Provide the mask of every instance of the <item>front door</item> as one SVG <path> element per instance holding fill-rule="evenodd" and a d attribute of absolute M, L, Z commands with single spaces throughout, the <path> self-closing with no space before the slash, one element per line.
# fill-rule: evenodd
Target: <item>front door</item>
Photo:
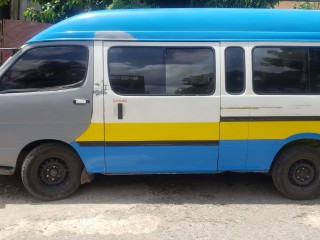
<path fill-rule="evenodd" d="M 219 67 L 215 60 L 219 53 L 218 43 L 140 43 L 124 42 L 118 43 L 104 42 L 105 74 L 105 85 L 107 91 L 104 98 L 105 106 L 106 171 L 106 173 L 170 173 L 215 172 L 217 167 L 219 131 L 220 91 L 219 81 L 220 74 Z"/>
<path fill-rule="evenodd" d="M 22 52 L 13 58 L 15 62 L 13 65 L 8 64 L 4 65 L 1 72 L 0 91 L 0 128 L 1 136 L 0 141 L 1 165 L 6 166 L 13 166 L 21 149 L 31 142 L 42 140 L 59 140 L 70 144 L 85 131 L 90 124 L 92 111 L 93 70 L 87 66 L 92 64 L 93 58 L 92 47 L 92 43 L 85 42 L 71 43 L 67 42 L 58 44 L 50 43 L 36 44 L 24 47 Z"/>

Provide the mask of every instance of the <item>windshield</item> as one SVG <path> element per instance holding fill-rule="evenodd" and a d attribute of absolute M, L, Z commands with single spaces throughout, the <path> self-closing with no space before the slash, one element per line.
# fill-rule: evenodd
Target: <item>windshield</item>
<path fill-rule="evenodd" d="M 23 46 L 20 48 L 0 48 L 0 75 L 2 72 L 10 62 L 10 60 L 13 56 L 20 55 L 16 53 L 20 53 L 23 47 Z"/>

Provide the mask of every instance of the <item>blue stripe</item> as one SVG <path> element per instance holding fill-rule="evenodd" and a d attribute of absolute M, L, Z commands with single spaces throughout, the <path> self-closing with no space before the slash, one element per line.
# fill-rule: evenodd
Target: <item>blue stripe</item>
<path fill-rule="evenodd" d="M 107 173 L 186 173 L 213 173 L 217 171 L 218 146 L 138 146 L 128 147 L 106 147 L 106 167 Z"/>
<path fill-rule="evenodd" d="M 82 159 L 87 170 L 90 173 L 138 174 L 149 173 L 214 173 L 218 171 L 231 171 L 250 172 L 255 171 L 264 172 L 268 172 L 276 155 L 286 144 L 296 140 L 305 139 L 320 139 L 320 134 L 305 133 L 295 135 L 283 140 L 226 140 L 220 141 L 219 146 L 206 145 L 198 146 L 122 146 L 107 146 L 105 149 L 104 146 L 81 146 L 74 141 L 71 145 L 78 153 Z M 217 160 L 219 154 L 219 161 Z"/>
<path fill-rule="evenodd" d="M 247 144 L 248 144 L 247 140 L 224 140 L 219 142 L 219 153 L 218 170 L 221 171 L 245 171 L 245 167 L 247 154 Z"/>
<path fill-rule="evenodd" d="M 285 144 L 285 140 L 249 140 L 248 143 L 248 152 L 245 169 L 247 172 L 256 171 L 267 172 L 269 171 L 274 158 L 279 151 Z"/>
<path fill-rule="evenodd" d="M 294 141 L 299 140 L 313 139 L 320 140 L 320 134 L 308 133 L 302 133 L 293 135 L 286 139 L 280 140 L 228 140 L 220 141 L 219 147 L 220 147 L 219 151 L 218 171 L 234 171 L 251 172 L 256 171 L 263 172 L 267 172 L 270 170 L 272 163 L 275 158 L 277 154 L 285 145 Z"/>
<path fill-rule="evenodd" d="M 220 149 L 218 165 L 218 171 L 229 171 L 250 172 L 255 171 L 264 172 L 268 172 L 271 166 L 273 160 L 276 155 L 281 148 L 285 144 L 285 140 L 225 140 L 220 142 Z"/>
<path fill-rule="evenodd" d="M 78 153 L 82 159 L 88 173 L 105 173 L 109 174 L 114 173 L 122 174 L 155 173 L 213 173 L 217 171 L 218 146 L 207 145 L 205 146 L 142 146 L 106 147 L 105 150 L 103 146 L 81 146 L 74 141 L 71 145 Z M 106 154 L 106 165 L 104 159 L 104 149 Z"/>
<path fill-rule="evenodd" d="M 105 173 L 105 169 L 104 152 L 105 150 L 103 146 L 81 146 L 77 143 L 72 141 L 71 146 L 74 148 L 81 158 L 85 166 L 87 172 L 91 174 L 96 173 L 100 173 L 104 174 Z"/>

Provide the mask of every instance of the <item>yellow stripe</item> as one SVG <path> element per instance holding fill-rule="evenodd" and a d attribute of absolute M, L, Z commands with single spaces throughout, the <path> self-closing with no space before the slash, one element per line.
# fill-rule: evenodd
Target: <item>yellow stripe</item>
<path fill-rule="evenodd" d="M 217 122 L 215 123 L 120 123 L 122 124 L 114 123 L 110 123 L 106 124 L 105 135 L 106 133 L 106 141 L 146 141 L 177 140 L 219 140 L 219 123 Z"/>
<path fill-rule="evenodd" d="M 220 125 L 220 140 L 243 140 L 247 139 L 251 140 L 270 139 L 285 139 L 291 136 L 301 133 L 316 133 L 320 134 L 320 121 L 258 121 L 254 122 L 221 122 Z"/>
<path fill-rule="evenodd" d="M 301 133 L 320 133 L 320 121 L 276 121 L 262 122 L 256 121 L 258 122 L 249 122 L 249 139 L 285 139 L 293 135 Z"/>
<path fill-rule="evenodd" d="M 248 138 L 248 122 L 221 122 L 220 125 L 220 139 L 223 140 L 243 140 Z"/>
<path fill-rule="evenodd" d="M 81 136 L 76 139 L 77 142 L 96 141 L 98 142 L 103 141 L 104 141 L 104 124 L 102 123 L 91 123 L 89 127 Z"/>
<path fill-rule="evenodd" d="M 155 141 L 194 140 L 219 140 L 219 122 L 205 122 L 203 123 L 109 123 L 105 124 L 105 135 L 106 137 L 105 141 Z M 76 139 L 77 142 L 84 141 L 103 141 L 102 130 L 104 126 L 102 123 L 92 123 L 83 135 Z"/>
<path fill-rule="evenodd" d="M 169 141 L 182 140 L 180 141 L 197 140 L 219 140 L 219 122 L 197 123 L 108 123 L 104 125 L 103 123 L 91 123 L 88 129 L 76 140 L 77 142 L 86 141 Z M 247 139 L 251 140 L 260 139 L 285 139 L 293 135 L 301 133 L 316 133 L 320 134 L 320 121 L 259 121 L 255 122 L 220 122 L 220 140 L 243 140 Z M 104 139 L 104 130 L 105 132 L 106 139 Z"/>

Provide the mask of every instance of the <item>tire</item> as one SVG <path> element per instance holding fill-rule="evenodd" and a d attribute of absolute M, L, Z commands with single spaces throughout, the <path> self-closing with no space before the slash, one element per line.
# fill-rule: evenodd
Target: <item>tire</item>
<path fill-rule="evenodd" d="M 67 197 L 71 195 L 76 191 L 80 184 L 81 174 L 84 167 L 78 155 L 65 145 L 57 143 L 47 143 L 35 147 L 26 157 L 21 170 L 22 181 L 25 187 L 32 196 L 41 200 L 59 200 Z"/>
<path fill-rule="evenodd" d="M 291 199 L 298 200 L 307 200 L 317 198 L 320 194 L 320 152 L 315 148 L 310 146 L 303 145 L 299 146 L 294 146 L 287 149 L 280 153 L 275 160 L 272 169 L 272 176 L 274 183 L 276 187 L 282 194 Z"/>

